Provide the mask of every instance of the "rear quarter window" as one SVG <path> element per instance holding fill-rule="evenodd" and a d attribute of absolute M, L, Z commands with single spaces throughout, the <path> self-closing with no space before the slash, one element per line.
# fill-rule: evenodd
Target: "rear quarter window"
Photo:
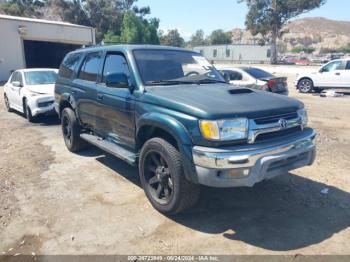
<path fill-rule="evenodd" d="M 62 77 L 67 78 L 71 78 L 73 73 L 79 62 L 81 57 L 81 54 L 70 54 L 66 56 L 61 65 L 59 71 L 59 76 Z"/>

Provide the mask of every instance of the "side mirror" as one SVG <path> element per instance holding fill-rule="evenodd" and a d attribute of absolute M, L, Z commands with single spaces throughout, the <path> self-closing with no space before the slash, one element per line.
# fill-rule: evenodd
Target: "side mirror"
<path fill-rule="evenodd" d="M 225 79 L 226 83 L 229 83 L 230 81 L 230 75 L 226 72 L 222 71 L 220 72 L 224 79 Z"/>
<path fill-rule="evenodd" d="M 322 67 L 319 71 L 321 73 L 328 72 L 327 68 L 326 70 L 325 67 Z"/>
<path fill-rule="evenodd" d="M 126 74 L 120 73 L 119 73 L 108 73 L 106 77 L 106 85 L 107 87 L 120 88 L 129 88 L 128 76 L 127 78 Z"/>
<path fill-rule="evenodd" d="M 22 87 L 22 85 L 19 81 L 15 81 L 11 83 L 13 86 L 18 87 Z"/>

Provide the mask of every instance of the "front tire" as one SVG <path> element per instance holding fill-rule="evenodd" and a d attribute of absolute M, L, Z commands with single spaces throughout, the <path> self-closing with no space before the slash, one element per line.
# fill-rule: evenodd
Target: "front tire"
<path fill-rule="evenodd" d="M 87 143 L 87 142 L 80 138 L 81 129 L 77 119 L 75 113 L 71 108 L 68 107 L 63 110 L 61 117 L 61 121 L 62 131 L 65 143 L 69 151 L 74 152 L 78 152 L 86 148 L 88 144 Z"/>
<path fill-rule="evenodd" d="M 313 81 L 309 79 L 301 79 L 298 84 L 298 86 L 299 92 L 304 93 L 309 93 L 313 91 L 314 87 Z"/>
<path fill-rule="evenodd" d="M 199 199 L 200 189 L 199 185 L 194 184 L 186 180 L 183 169 L 181 156 L 178 150 L 172 145 L 166 141 L 160 138 L 153 138 L 146 142 L 140 153 L 139 168 L 141 183 L 147 197 L 155 209 L 162 213 L 170 215 L 179 213 L 193 206 L 197 201 Z"/>
<path fill-rule="evenodd" d="M 35 119 L 32 115 L 32 113 L 30 107 L 29 107 L 27 99 L 24 99 L 23 104 L 23 109 L 24 115 L 26 118 L 30 123 L 34 122 L 34 118 Z"/>
<path fill-rule="evenodd" d="M 4 99 L 5 105 L 7 112 L 12 112 L 13 111 L 11 107 L 10 108 L 10 104 L 7 96 L 5 92 L 4 95 Z"/>

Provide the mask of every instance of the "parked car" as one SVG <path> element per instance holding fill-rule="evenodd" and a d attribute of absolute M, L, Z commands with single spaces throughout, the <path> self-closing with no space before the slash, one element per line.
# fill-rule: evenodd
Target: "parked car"
<path fill-rule="evenodd" d="M 295 85 L 301 93 L 308 93 L 314 91 L 319 92 L 325 89 L 335 88 L 338 89 L 350 89 L 350 59 L 342 59 L 338 60 L 334 60 L 321 67 L 317 72 L 309 73 L 304 73 L 298 74 L 295 81 Z"/>
<path fill-rule="evenodd" d="M 219 72 L 201 55 L 192 51 L 173 47 L 124 45 L 92 47 L 75 51 L 68 54 L 61 65 L 55 88 L 55 108 L 61 119 L 63 136 L 67 149 L 75 153 L 84 149 L 88 144 L 92 144 L 132 165 L 138 165 L 140 180 L 146 195 L 154 207 L 162 213 L 171 214 L 178 213 L 193 206 L 199 197 L 200 185 L 215 187 L 231 187 L 252 186 L 258 182 L 313 163 L 315 157 L 314 130 L 307 127 L 307 114 L 303 104 L 294 99 L 244 87 L 237 87 L 227 84 Z"/>
<path fill-rule="evenodd" d="M 24 114 L 31 123 L 37 115 L 47 114 L 46 115 L 55 113 L 54 108 L 54 85 L 57 77 L 58 69 L 21 69 L 13 72 L 4 87 L 4 98 L 7 111 L 15 110 Z"/>
<path fill-rule="evenodd" d="M 288 91 L 287 78 L 285 77 L 277 77 L 261 69 L 252 67 L 240 67 L 238 68 L 226 68 L 220 71 L 224 74 L 226 79 L 230 84 L 243 86 L 257 89 L 271 92 L 286 95 L 288 95 Z"/>
<path fill-rule="evenodd" d="M 311 65 L 312 62 L 307 58 L 306 57 L 302 57 L 298 59 L 297 59 L 294 61 L 296 65 L 302 65 L 307 66 Z"/>

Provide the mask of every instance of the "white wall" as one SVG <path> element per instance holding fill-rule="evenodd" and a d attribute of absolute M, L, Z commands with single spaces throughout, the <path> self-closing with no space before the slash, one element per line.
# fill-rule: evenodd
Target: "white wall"
<path fill-rule="evenodd" d="M 207 59 L 216 63 L 225 62 L 240 62 L 244 63 L 253 62 L 269 62 L 270 60 L 268 54 L 268 50 L 270 50 L 270 46 L 248 45 L 215 45 L 211 46 L 206 46 L 194 47 L 194 51 L 199 52 L 202 50 L 203 54 Z M 228 58 L 226 55 L 226 49 L 230 50 L 230 55 Z M 217 50 L 217 55 L 215 58 L 213 55 L 214 50 Z"/>
<path fill-rule="evenodd" d="M 82 45 L 88 45 L 95 44 L 95 33 L 93 29 L 88 27 L 69 26 L 60 24 L 46 23 L 41 23 L 29 21 L 12 20 L 6 19 L 0 17 L 0 82 L 8 79 L 11 70 L 21 69 L 25 67 L 25 63 L 23 43 L 23 39 L 28 40 L 33 40 L 75 44 Z M 26 34 L 21 36 L 18 31 L 18 26 L 26 26 Z"/>

